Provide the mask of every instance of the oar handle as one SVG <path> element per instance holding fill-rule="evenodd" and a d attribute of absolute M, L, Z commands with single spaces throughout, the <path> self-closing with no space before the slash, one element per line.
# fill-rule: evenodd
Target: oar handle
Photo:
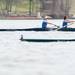
<path fill-rule="evenodd" d="M 75 21 L 69 21 L 71 22 L 75 22 Z"/>

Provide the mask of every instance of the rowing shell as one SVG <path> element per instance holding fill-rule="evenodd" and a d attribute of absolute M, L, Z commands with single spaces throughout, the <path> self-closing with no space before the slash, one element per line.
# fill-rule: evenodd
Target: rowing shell
<path fill-rule="evenodd" d="M 35 42 L 64 42 L 71 41 L 75 41 L 75 39 L 19 39 L 22 41 Z"/>
<path fill-rule="evenodd" d="M 28 28 L 24 29 L 0 29 L 0 31 L 41 31 L 39 32 L 44 31 L 54 31 L 52 30 L 61 31 L 70 31 L 68 32 L 72 31 L 71 32 L 73 31 L 74 33 L 75 29 L 75 28 L 48 28 L 44 29 L 40 28 Z"/>
<path fill-rule="evenodd" d="M 20 40 L 22 41 L 35 42 L 64 42 L 71 41 L 75 41 L 75 32 L 66 32 L 54 31 L 56 32 L 52 31 L 54 32 L 26 32 L 28 33 L 24 32 L 23 35 L 22 34 Z"/>

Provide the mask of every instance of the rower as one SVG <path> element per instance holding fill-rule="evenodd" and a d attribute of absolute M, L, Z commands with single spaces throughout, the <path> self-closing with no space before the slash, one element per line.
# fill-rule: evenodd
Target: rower
<path fill-rule="evenodd" d="M 42 30 L 45 30 L 43 31 L 47 30 L 47 24 L 49 24 L 54 26 L 58 28 L 59 28 L 59 26 L 55 24 L 48 22 L 48 17 L 46 15 L 43 19 L 42 26 Z"/>
<path fill-rule="evenodd" d="M 44 17 L 43 19 L 42 26 L 42 30 L 46 30 L 48 22 L 47 21 L 48 18 Z"/>
<path fill-rule="evenodd" d="M 70 23 L 75 22 L 75 21 L 69 21 L 67 18 L 67 16 L 64 16 L 64 20 L 62 26 L 62 28 L 67 28 L 69 22 Z"/>

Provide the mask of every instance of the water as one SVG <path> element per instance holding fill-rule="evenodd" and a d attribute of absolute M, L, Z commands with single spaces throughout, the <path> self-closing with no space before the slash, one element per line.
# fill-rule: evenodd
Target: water
<path fill-rule="evenodd" d="M 18 39 L 20 39 L 20 35 L 25 32 L 0 32 L 0 59 L 0 75 L 75 75 L 75 42 L 60 42 L 46 43 L 42 43 L 22 42 Z"/>
<path fill-rule="evenodd" d="M 17 32 L 0 32 L 0 75 L 75 75 L 75 42 L 56 42 L 48 43 L 50 42 L 46 43 L 37 43 L 27 42 L 23 42 L 19 40 L 22 34 L 28 36 L 24 36 L 28 38 L 29 36 L 31 39 L 32 34 L 34 38 L 34 36 L 35 32 L 19 32 L 15 31 Z M 12 29 L 21 28 L 41 27 L 41 21 L 35 20 L 37 21 L 29 20 L 31 21 L 25 20 L 0 20 L 0 28 L 3 29 L 7 29 L 5 28 L 10 29 L 8 28 Z M 49 36 L 44 36 L 44 34 L 46 35 L 47 33 L 49 34 L 49 32 L 42 33 L 43 32 L 37 32 L 40 37 L 40 39 L 42 34 L 44 38 L 47 37 Z M 61 23 L 61 21 L 57 20 L 51 20 L 53 21 L 49 21 L 55 24 L 60 25 Z M 54 34 L 56 34 L 59 32 L 51 32 Z M 72 36 L 74 37 L 74 33 L 75 35 L 74 31 L 72 34 L 73 34 Z M 67 34 L 68 33 L 64 33 L 62 32 L 63 34 Z M 57 35 L 55 35 L 56 38 Z M 66 35 L 64 36 L 68 37 Z M 74 24 L 73 26 L 75 26 Z"/>

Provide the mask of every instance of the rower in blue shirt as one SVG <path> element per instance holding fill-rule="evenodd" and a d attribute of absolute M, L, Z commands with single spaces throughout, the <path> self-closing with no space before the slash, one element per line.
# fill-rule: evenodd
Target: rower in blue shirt
<path fill-rule="evenodd" d="M 55 24 L 48 22 L 48 17 L 47 16 L 43 18 L 42 25 L 42 30 L 46 30 L 47 28 L 47 24 L 53 25 L 54 26 L 58 28 L 59 28 L 59 26 Z"/>
<path fill-rule="evenodd" d="M 73 25 L 73 22 L 75 22 L 75 21 L 71 21 L 68 20 L 66 15 L 65 17 L 64 15 L 64 20 L 62 26 L 63 28 L 67 28 L 68 24 L 68 23 L 72 23 Z"/>
<path fill-rule="evenodd" d="M 62 28 L 67 28 L 68 24 L 69 23 L 71 22 L 67 20 L 67 16 L 64 16 L 64 20 L 62 26 L 64 27 Z"/>
<path fill-rule="evenodd" d="M 42 30 L 46 30 L 48 22 L 47 23 L 47 18 L 44 18 L 42 24 Z"/>

